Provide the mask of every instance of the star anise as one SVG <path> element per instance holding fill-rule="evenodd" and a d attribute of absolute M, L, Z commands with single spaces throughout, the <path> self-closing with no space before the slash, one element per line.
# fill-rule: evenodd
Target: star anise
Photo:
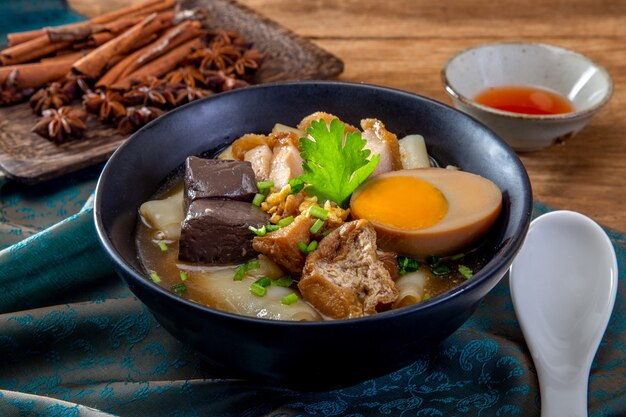
<path fill-rule="evenodd" d="M 205 82 L 205 78 L 200 72 L 197 68 L 191 65 L 187 65 L 187 66 L 179 68 L 169 73 L 165 76 L 165 81 L 169 84 L 176 84 L 183 83 L 187 86 L 191 88 L 196 88 L 197 83 L 198 84 L 203 86 Z"/>
<path fill-rule="evenodd" d="M 64 142 L 71 137 L 80 138 L 86 128 L 85 121 L 86 114 L 83 110 L 75 109 L 68 106 L 64 106 L 59 109 L 50 109 L 44 110 L 42 119 L 33 127 L 32 131 L 45 138 L 59 144 Z"/>
<path fill-rule="evenodd" d="M 209 46 L 198 50 L 191 54 L 189 59 L 195 62 L 199 62 L 199 67 L 201 71 L 216 70 L 225 71 L 241 57 L 241 52 L 235 47 L 222 38 L 222 37 L 213 39 Z"/>
<path fill-rule="evenodd" d="M 208 71 L 207 74 L 207 84 L 212 91 L 218 92 L 227 91 L 235 89 L 244 87 L 250 85 L 246 81 L 237 78 L 233 76 L 229 75 L 222 71 Z"/>
<path fill-rule="evenodd" d="M 218 40 L 222 42 L 227 45 L 231 45 L 237 50 L 241 52 L 252 48 L 253 43 L 247 40 L 241 36 L 238 32 L 221 30 L 216 30 L 218 31 L 208 32 L 208 38 L 212 41 Z"/>
<path fill-rule="evenodd" d="M 127 108 L 127 115 L 119 120 L 118 124 L 118 129 L 124 134 L 129 134 L 135 131 L 149 122 L 164 114 L 164 110 L 154 107 L 139 106 Z"/>
<path fill-rule="evenodd" d="M 17 90 L 7 89 L 0 86 L 0 106 L 11 105 L 19 103 L 26 100 L 32 92 L 32 90 Z"/>
<path fill-rule="evenodd" d="M 257 70 L 262 62 L 263 56 L 259 51 L 252 49 L 243 52 L 240 58 L 236 60 L 232 67 L 232 71 L 240 76 L 244 76 L 248 72 L 253 72 Z"/>
<path fill-rule="evenodd" d="M 19 103 L 27 99 L 32 95 L 34 90 L 31 88 L 25 89 L 21 89 L 16 87 L 17 83 L 17 79 L 19 72 L 16 68 L 10 72 L 6 80 L 3 84 L 0 84 L 0 106 L 6 105 L 10 105 Z"/>
<path fill-rule="evenodd" d="M 252 42 L 245 39 L 245 38 L 240 37 L 233 40 L 232 45 L 236 48 L 243 51 L 247 50 L 252 48 L 253 44 Z"/>
<path fill-rule="evenodd" d="M 165 108 L 175 106 L 176 102 L 174 95 L 169 90 L 165 81 L 153 77 L 151 80 L 136 85 L 124 94 L 124 98 L 130 105 L 155 106 Z"/>
<path fill-rule="evenodd" d="M 91 113 L 98 115 L 99 120 L 104 121 L 108 121 L 115 120 L 126 115 L 126 110 L 124 97 L 120 94 L 112 90 L 90 92 L 84 96 L 83 103 L 86 110 Z"/>
<path fill-rule="evenodd" d="M 48 86 L 40 89 L 30 98 L 30 105 L 34 112 L 39 115 L 44 111 L 48 109 L 58 109 L 68 104 L 72 100 L 62 91 L 62 85 L 58 82 L 53 82 Z"/>
<path fill-rule="evenodd" d="M 174 92 L 177 106 L 191 102 L 212 95 L 213 93 L 212 91 L 196 87 L 197 88 L 193 88 L 187 85 L 179 84 L 177 88 L 173 87 Z"/>
<path fill-rule="evenodd" d="M 221 30 L 208 31 L 207 35 L 207 39 L 211 41 L 219 40 L 225 44 L 232 44 L 236 42 L 241 39 L 241 35 L 238 32 L 225 30 L 219 29 Z"/>
<path fill-rule="evenodd" d="M 11 105 L 15 104 L 20 103 L 28 99 L 33 93 L 33 89 L 21 89 L 12 88 L 0 85 L 0 106 Z"/>
<path fill-rule="evenodd" d="M 90 93 L 91 91 L 90 85 L 93 85 L 93 80 L 88 79 L 86 76 L 74 74 L 71 74 L 67 76 L 62 88 L 63 93 L 67 95 L 71 100 L 77 99 L 83 96 L 83 94 Z"/>

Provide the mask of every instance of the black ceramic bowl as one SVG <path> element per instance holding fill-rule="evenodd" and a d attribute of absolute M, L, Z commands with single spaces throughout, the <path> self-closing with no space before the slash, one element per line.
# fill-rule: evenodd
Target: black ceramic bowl
<path fill-rule="evenodd" d="M 375 86 L 334 82 L 297 82 L 253 87 L 218 95 L 189 105 L 165 115 L 136 133 L 114 153 L 104 169 L 97 187 L 95 206 L 95 221 L 100 241 L 130 288 L 169 332 L 201 353 L 212 363 L 229 369 L 232 375 L 250 377 L 270 384 L 299 388 L 322 389 L 346 385 L 384 374 L 409 364 L 426 348 L 431 348 L 452 333 L 466 321 L 481 300 L 505 274 L 522 243 L 530 220 L 532 200 L 528 177 L 516 154 L 491 131 L 467 115 L 435 101 L 405 92 Z M 269 131 L 276 122 L 294 126 L 305 116 L 319 110 L 335 114 L 346 122 L 358 125 L 361 118 L 374 117 L 383 121 L 389 130 L 401 137 L 410 133 L 420 133 L 425 137 L 429 154 L 443 166 L 450 164 L 493 180 L 503 192 L 503 210 L 486 246 L 491 260 L 474 277 L 455 289 L 417 305 L 357 319 L 317 322 L 288 322 L 251 318 L 223 312 L 188 301 L 151 282 L 143 271 L 137 256 L 134 236 L 140 204 L 150 198 L 165 178 L 182 164 L 188 155 L 213 153 L 220 150 L 244 133 Z"/>

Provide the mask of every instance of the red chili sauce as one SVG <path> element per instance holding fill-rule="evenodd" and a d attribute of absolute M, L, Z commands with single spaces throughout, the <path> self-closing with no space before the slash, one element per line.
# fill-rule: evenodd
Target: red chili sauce
<path fill-rule="evenodd" d="M 550 115 L 568 113 L 573 112 L 575 109 L 572 103 L 565 98 L 553 92 L 541 88 L 526 86 L 505 86 L 488 88 L 477 95 L 474 100 L 480 104 L 500 110 L 516 113 L 539 115 Z"/>

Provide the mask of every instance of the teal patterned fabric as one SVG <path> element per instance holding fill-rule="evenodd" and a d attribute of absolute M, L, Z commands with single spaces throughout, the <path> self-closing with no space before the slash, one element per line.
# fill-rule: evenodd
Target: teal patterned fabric
<path fill-rule="evenodd" d="M 44 26 L 55 26 L 74 22 L 85 19 L 84 18 L 70 10 L 64 0 L 0 0 L 0 45 L 6 44 L 6 34 L 13 32 L 24 31 L 40 28 Z"/>
<path fill-rule="evenodd" d="M 54 181 L 34 187 L 23 187 L 10 183 L 0 188 L 0 250 L 0 279 L 0 313 L 23 309 L 64 295 L 75 285 L 95 282 L 112 273 L 110 263 L 94 239 L 84 239 L 84 236 L 95 236 L 90 195 L 95 187 L 98 168 L 78 175 L 71 179 Z"/>
<path fill-rule="evenodd" d="M 99 170 L 94 169 L 71 179 L 63 179 L 34 189 L 6 183 L 0 190 L 0 245 L 8 245 L 30 234 L 35 233 L 0 252 L 0 366 L 0 416 L 300 416 L 540 416 L 537 376 L 513 311 L 506 278 L 487 296 L 471 319 L 443 343 L 422 355 L 413 364 L 390 374 L 351 387 L 325 392 L 294 392 L 247 381 L 235 380 L 204 363 L 198 355 L 168 334 L 114 273 L 97 243 L 89 198 Z M 617 252 L 620 269 L 618 296 L 609 326 L 593 364 L 589 387 L 589 416 L 626 416 L 626 321 L 625 288 L 626 236 L 608 230 Z M 70 217 L 40 232 L 34 233 L 65 216 Z M 535 204 L 536 215 L 550 208 Z"/>

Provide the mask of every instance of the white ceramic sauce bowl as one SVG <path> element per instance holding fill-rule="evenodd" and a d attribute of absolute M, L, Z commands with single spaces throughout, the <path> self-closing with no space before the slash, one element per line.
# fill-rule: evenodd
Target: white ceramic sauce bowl
<path fill-rule="evenodd" d="M 463 50 L 448 60 L 441 73 L 445 87 L 457 108 L 473 116 L 491 128 L 517 151 L 535 151 L 571 138 L 583 128 L 600 108 L 610 100 L 613 89 L 611 77 L 605 69 L 579 53 L 551 45 L 536 43 L 496 43 L 482 45 Z M 495 109 L 475 102 L 474 97 L 489 88 L 505 86 L 529 86 L 543 88 L 554 92 L 573 102 L 575 112 L 551 115 L 535 115 L 515 113 Z"/>

